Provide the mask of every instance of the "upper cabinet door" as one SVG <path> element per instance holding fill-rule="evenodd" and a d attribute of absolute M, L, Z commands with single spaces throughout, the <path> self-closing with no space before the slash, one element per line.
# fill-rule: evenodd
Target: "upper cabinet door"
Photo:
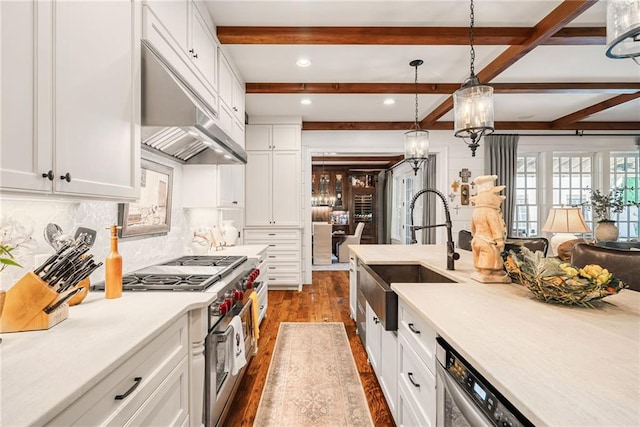
<path fill-rule="evenodd" d="M 146 3 L 162 23 L 168 32 L 180 46 L 185 53 L 189 51 L 188 30 L 188 0 L 146 0 Z"/>
<path fill-rule="evenodd" d="M 299 125 L 273 125 L 272 145 L 272 149 L 277 150 L 299 150 L 301 147 L 300 135 L 301 131 Z"/>
<path fill-rule="evenodd" d="M 55 55 L 54 70 L 55 99 L 54 103 L 56 123 L 54 136 L 55 156 L 55 192 L 129 198 L 136 197 L 139 165 L 140 57 L 140 45 L 139 22 L 141 22 L 139 2 L 124 0 L 95 2 L 74 2 L 60 1 L 54 3 L 54 49 Z"/>
<path fill-rule="evenodd" d="M 245 119 L 244 115 L 245 113 L 245 90 L 244 86 L 238 79 L 234 78 L 233 81 L 233 102 L 232 109 L 236 119 L 242 123 L 244 123 Z"/>
<path fill-rule="evenodd" d="M 272 125 L 247 125 L 245 128 L 245 150 L 270 150 L 272 147 Z"/>
<path fill-rule="evenodd" d="M 221 50 L 220 48 L 218 52 L 219 66 L 219 77 L 218 84 L 219 82 L 218 90 L 221 101 L 225 102 L 229 107 L 233 107 L 233 86 L 234 78 L 232 70 L 230 65 Z"/>
<path fill-rule="evenodd" d="M 192 47 L 189 52 L 194 63 L 202 75 L 205 84 L 212 91 L 217 91 L 218 84 L 217 79 L 217 52 L 216 43 L 199 11 L 194 5 L 192 8 Z"/>
<path fill-rule="evenodd" d="M 38 18 L 51 29 L 50 24 L 42 15 L 50 5 L 43 2 L 31 1 L 1 1 L 0 6 L 0 72 L 2 76 L 0 90 L 1 101 L 0 118 L 0 184 L 3 189 L 51 192 L 52 184 L 47 175 L 52 168 L 52 152 L 51 137 L 52 125 L 50 68 L 51 64 L 51 51 L 47 31 L 36 31 Z"/>

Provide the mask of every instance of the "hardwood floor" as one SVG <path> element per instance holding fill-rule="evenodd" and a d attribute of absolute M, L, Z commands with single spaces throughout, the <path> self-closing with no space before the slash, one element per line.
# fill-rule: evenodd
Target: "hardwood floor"
<path fill-rule="evenodd" d="M 375 426 L 395 426 L 392 417 L 374 373 L 368 362 L 365 350 L 355 330 L 355 324 L 349 313 L 349 280 L 348 271 L 314 271 L 312 277 L 313 282 L 311 286 L 305 286 L 302 292 L 292 291 L 269 291 L 269 302 L 267 316 L 261 324 L 258 354 L 251 359 L 224 426 L 252 426 L 255 417 L 271 359 L 280 322 L 344 322 L 351 347 L 364 389 Z"/>

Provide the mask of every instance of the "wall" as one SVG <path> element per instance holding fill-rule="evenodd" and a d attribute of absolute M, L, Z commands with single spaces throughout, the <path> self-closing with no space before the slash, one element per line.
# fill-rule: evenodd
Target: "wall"
<path fill-rule="evenodd" d="M 43 230 L 48 223 L 58 224 L 66 234 L 74 234 L 77 227 L 82 226 L 97 230 L 96 242 L 90 252 L 96 260 L 103 261 L 109 253 L 109 231 L 104 228 L 117 222 L 118 203 L 110 201 L 88 201 L 84 200 L 72 201 L 56 199 L 49 197 L 15 197 L 3 195 L 0 200 L 2 223 L 11 218 L 32 232 L 33 244 L 25 250 L 19 250 L 16 254 L 18 261 L 25 268 L 8 267 L 0 275 L 0 289 L 7 289 L 27 271 L 34 267 L 36 260 L 43 257 L 38 254 L 52 254 L 53 250 L 44 239 Z M 193 234 L 193 228 L 200 226 L 212 226 L 218 224 L 218 211 L 214 209 L 182 209 L 182 168 L 181 164 L 145 152 L 144 158 L 173 167 L 173 190 L 171 220 L 171 229 L 166 235 L 135 237 L 119 239 L 119 251 L 123 257 L 123 268 L 125 272 L 133 270 L 191 252 L 191 238 Z M 92 273 L 91 282 L 104 281 L 104 266 Z"/>

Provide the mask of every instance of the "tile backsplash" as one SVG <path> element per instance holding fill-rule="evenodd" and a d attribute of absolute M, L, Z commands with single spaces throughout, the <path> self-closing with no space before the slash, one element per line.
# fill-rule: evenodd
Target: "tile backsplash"
<path fill-rule="evenodd" d="M 114 201 L 81 201 L 55 200 L 45 197 L 30 198 L 4 196 L 0 198 L 0 222 L 15 221 L 31 234 L 33 240 L 29 246 L 15 251 L 15 258 L 24 268 L 10 266 L 0 273 L 0 289 L 7 289 L 28 271 L 42 262 L 55 251 L 45 240 L 43 231 L 48 223 L 54 223 L 60 226 L 64 233 L 73 236 L 78 226 L 87 227 L 97 231 L 95 243 L 90 251 L 95 260 L 103 262 L 109 252 L 110 232 L 106 228 L 118 221 L 118 203 Z M 127 272 L 186 254 L 192 253 L 193 230 L 198 227 L 206 227 L 219 226 L 220 213 L 214 208 L 183 209 L 182 204 L 182 165 L 173 162 L 169 165 L 174 169 L 173 178 L 171 225 L 169 233 L 162 235 L 154 235 L 124 238 L 119 239 L 119 251 L 123 258 L 123 272 Z M 101 267 L 91 275 L 91 283 L 104 281 L 104 267 Z M 151 157 L 151 159 L 160 162 L 158 158 Z"/>

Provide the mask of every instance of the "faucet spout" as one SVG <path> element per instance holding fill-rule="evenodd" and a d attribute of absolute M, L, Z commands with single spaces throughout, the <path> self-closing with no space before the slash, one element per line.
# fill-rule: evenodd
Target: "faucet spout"
<path fill-rule="evenodd" d="M 449 207 L 445 197 L 439 190 L 429 188 L 418 191 L 413 197 L 410 204 L 410 215 L 411 223 L 410 227 L 411 233 L 411 244 L 417 243 L 416 236 L 416 231 L 418 230 L 443 226 L 447 228 L 447 270 L 455 270 L 455 260 L 458 260 L 460 257 L 459 253 L 455 252 L 455 247 L 452 236 L 452 225 Z M 441 200 L 444 207 L 446 220 L 444 224 L 415 226 L 414 223 L 414 211 L 415 203 L 419 197 L 426 193 L 432 193 L 437 195 Z"/>

